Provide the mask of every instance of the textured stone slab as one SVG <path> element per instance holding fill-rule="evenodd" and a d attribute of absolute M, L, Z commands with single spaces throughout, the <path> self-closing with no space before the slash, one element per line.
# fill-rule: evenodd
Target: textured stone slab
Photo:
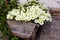
<path fill-rule="evenodd" d="M 36 32 L 38 28 L 39 26 L 38 24 L 38 26 L 35 24 L 30 22 L 26 22 L 16 21 L 10 20 L 12 21 L 8 20 L 7 19 L 8 28 L 11 30 L 12 34 L 22 38 L 29 38 L 33 35 L 31 34 L 35 34 L 33 32 L 37 33 Z M 37 28 L 36 29 L 36 27 L 37 27 Z"/>
<path fill-rule="evenodd" d="M 56 0 L 59 4 L 60 4 L 60 0 Z"/>
<path fill-rule="evenodd" d="M 51 9 L 55 8 L 54 9 L 58 8 L 59 10 L 60 6 L 57 2 L 58 1 L 52 0 L 40 0 L 39 2 L 43 3 L 45 5 L 49 8 L 53 8 Z"/>
<path fill-rule="evenodd" d="M 60 40 L 60 16 L 56 16 L 52 17 L 54 18 L 51 24 L 50 22 L 49 24 L 45 25 L 44 26 L 41 33 L 40 38 L 39 36 L 38 40 Z"/>
<path fill-rule="evenodd" d="M 58 1 L 60 2 L 60 0 L 55 0 Z"/>
<path fill-rule="evenodd" d="M 47 7 L 48 7 L 49 10 L 52 15 L 57 15 L 58 14 L 59 16 L 60 12 L 60 0 L 41 0 L 38 2 L 42 3 Z"/>

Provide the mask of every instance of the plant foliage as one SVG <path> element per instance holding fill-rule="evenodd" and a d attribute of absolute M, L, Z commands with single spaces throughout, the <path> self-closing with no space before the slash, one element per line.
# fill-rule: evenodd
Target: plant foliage
<path fill-rule="evenodd" d="M 0 0 L 0 31 L 5 35 L 3 36 L 8 36 L 9 40 L 17 40 L 19 39 L 11 35 L 9 30 L 8 29 L 6 25 L 6 15 L 10 9 L 11 11 L 13 7 L 14 8 L 17 8 L 17 2 L 18 4 L 17 0 Z"/>

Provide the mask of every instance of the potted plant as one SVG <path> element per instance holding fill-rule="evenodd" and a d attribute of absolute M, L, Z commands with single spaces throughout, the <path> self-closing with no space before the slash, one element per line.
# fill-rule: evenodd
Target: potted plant
<path fill-rule="evenodd" d="M 12 10 L 8 12 L 7 17 L 7 21 L 8 27 L 13 35 L 23 38 L 29 39 L 30 38 L 33 40 L 33 36 L 34 38 L 37 31 L 37 29 L 38 29 L 40 25 L 42 25 L 47 21 L 52 21 L 52 20 L 51 16 L 48 10 L 48 8 L 47 8 L 42 4 L 41 4 L 36 0 L 29 0 L 31 1 L 28 0 L 28 2 L 24 4 L 20 5 L 19 4 L 17 9 L 12 9 Z"/>

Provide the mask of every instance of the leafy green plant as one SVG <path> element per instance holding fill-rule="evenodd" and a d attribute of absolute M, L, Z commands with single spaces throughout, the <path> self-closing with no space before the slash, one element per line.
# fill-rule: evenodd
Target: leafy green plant
<path fill-rule="evenodd" d="M 2 31 L 2 33 L 6 36 L 8 36 L 9 40 L 15 40 L 15 38 L 17 37 L 12 36 L 6 25 L 6 13 L 7 15 L 8 11 L 14 9 L 12 8 L 17 8 L 17 2 L 18 4 L 17 0 L 0 0 L 0 31 Z M 18 40 L 18 38 L 16 39 L 17 40 Z"/>

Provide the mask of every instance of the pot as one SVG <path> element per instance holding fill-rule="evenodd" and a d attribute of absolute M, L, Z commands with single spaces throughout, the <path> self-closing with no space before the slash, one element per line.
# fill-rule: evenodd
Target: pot
<path fill-rule="evenodd" d="M 36 34 L 37 31 L 40 25 L 38 24 L 33 23 L 29 22 L 21 21 L 9 20 L 5 21 L 7 22 L 7 26 L 11 32 L 13 36 L 14 35 L 18 37 L 28 39 L 32 39 L 33 40 L 34 39 L 35 40 Z"/>

